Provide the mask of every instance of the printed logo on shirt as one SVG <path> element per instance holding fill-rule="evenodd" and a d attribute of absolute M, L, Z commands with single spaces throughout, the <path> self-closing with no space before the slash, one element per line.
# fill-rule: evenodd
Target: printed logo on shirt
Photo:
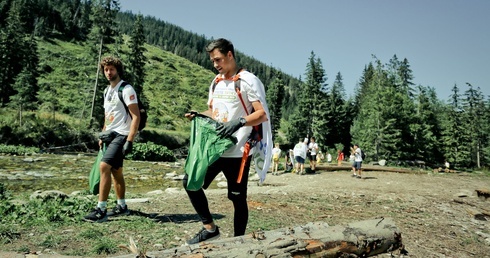
<path fill-rule="evenodd" d="M 130 96 L 130 99 L 131 101 L 135 99 L 135 95 L 134 94 Z"/>

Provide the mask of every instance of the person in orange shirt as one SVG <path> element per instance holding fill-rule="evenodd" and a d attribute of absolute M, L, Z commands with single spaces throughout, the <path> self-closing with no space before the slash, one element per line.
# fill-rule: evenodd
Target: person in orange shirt
<path fill-rule="evenodd" d="M 344 153 L 340 150 L 338 150 L 337 160 L 338 166 L 341 166 L 342 164 L 343 159 L 344 161 Z"/>

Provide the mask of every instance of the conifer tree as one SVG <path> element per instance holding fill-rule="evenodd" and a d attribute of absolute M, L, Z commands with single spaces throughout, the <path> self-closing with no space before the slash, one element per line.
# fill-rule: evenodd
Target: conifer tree
<path fill-rule="evenodd" d="M 273 132 L 273 138 L 276 139 L 277 135 L 280 125 L 282 113 L 282 106 L 284 99 L 285 91 L 284 89 L 285 87 L 280 75 L 282 75 L 278 74 L 269 86 L 267 90 L 266 97 L 269 109 L 271 120 L 271 124 Z"/>
<path fill-rule="evenodd" d="M 482 93 L 479 87 L 473 87 L 470 83 L 466 83 L 469 89 L 465 91 L 462 105 L 464 109 L 465 113 L 464 119 L 468 129 L 467 132 L 469 141 L 465 144 L 469 145 L 470 150 L 471 154 L 471 164 L 465 164 L 465 166 L 472 166 L 476 165 L 476 167 L 481 168 L 481 161 L 482 151 L 484 147 L 484 141 L 487 137 L 487 132 L 486 134 L 485 129 L 482 125 L 489 122 L 488 120 L 484 120 L 485 114 L 485 107 L 484 98 Z"/>
<path fill-rule="evenodd" d="M 291 142 L 296 142 L 301 138 L 307 136 L 312 136 L 314 134 L 319 132 L 319 127 L 312 126 L 316 124 L 319 126 L 322 121 L 322 115 L 318 112 L 323 107 L 319 107 L 319 100 L 322 95 L 320 89 L 326 88 L 326 77 L 324 69 L 323 69 L 321 60 L 315 56 L 314 52 L 312 50 L 306 70 L 306 81 L 302 86 L 298 93 L 298 100 L 297 107 L 290 118 L 290 125 L 288 129 L 288 137 Z"/>
<path fill-rule="evenodd" d="M 20 3 L 14 2 L 8 12 L 8 16 L 5 21 L 6 23 L 5 28 L 0 29 L 0 91 L 1 105 L 4 106 L 10 101 L 10 97 L 16 92 L 13 88 L 16 76 L 22 71 L 22 65 L 25 59 L 24 54 L 26 50 L 26 32 L 20 17 L 21 9 Z"/>
<path fill-rule="evenodd" d="M 452 89 L 452 93 L 449 100 L 445 114 L 445 118 L 442 123 L 442 137 L 444 156 L 445 160 L 457 167 L 468 163 L 470 156 L 470 151 L 467 144 L 469 140 L 467 136 L 467 129 L 465 125 L 464 111 L 462 104 L 461 96 L 459 92 L 459 87 L 455 84 Z"/>
<path fill-rule="evenodd" d="M 146 52 L 146 48 L 144 47 L 145 41 L 145 35 L 143 26 L 142 21 L 142 15 L 137 15 L 134 25 L 134 29 L 129 42 L 130 54 L 128 58 L 129 62 L 128 70 L 129 72 L 126 76 L 126 78 L 131 84 L 140 98 L 140 100 L 144 99 L 142 94 L 145 81 L 145 66 L 147 59 L 144 54 Z"/>
<path fill-rule="evenodd" d="M 368 84 L 361 102 L 359 112 L 356 117 L 351 128 L 351 132 L 353 144 L 359 144 L 362 150 L 370 153 L 369 157 L 376 159 L 385 159 L 398 160 L 401 156 L 396 144 L 400 139 L 401 134 L 400 129 L 396 127 L 397 118 L 393 115 L 397 108 L 393 106 L 391 97 L 395 95 L 395 90 L 388 77 L 388 73 L 379 59 L 376 59 L 376 65 L 374 69 L 373 75 Z"/>
<path fill-rule="evenodd" d="M 343 144 L 344 146 L 349 144 L 348 140 L 346 141 L 347 135 L 345 132 L 349 131 L 350 127 L 350 122 L 348 114 L 346 108 L 346 102 L 344 97 L 345 93 L 345 90 L 342 76 L 340 72 L 338 72 L 335 79 L 330 92 L 330 105 L 328 108 L 329 112 L 328 113 L 332 115 L 326 126 L 328 129 L 328 136 L 325 142 L 326 145 L 332 147 L 339 143 Z"/>
<path fill-rule="evenodd" d="M 411 125 L 411 129 L 414 139 L 413 145 L 415 159 L 422 160 L 429 163 L 432 163 L 436 161 L 440 163 L 443 162 L 442 157 L 440 138 L 441 137 L 440 120 L 438 114 L 442 113 L 442 104 L 437 98 L 434 88 L 419 85 L 417 88 L 417 93 L 415 96 L 415 110 L 414 114 L 415 120 Z"/>
<path fill-rule="evenodd" d="M 390 117 L 395 118 L 395 127 L 400 133 L 400 138 L 396 145 L 397 155 L 401 159 L 407 159 L 412 160 L 416 151 L 413 144 L 413 135 L 409 127 L 415 122 L 414 109 L 412 82 L 413 76 L 407 59 L 405 58 L 401 63 L 395 54 L 392 59 L 390 59 L 388 66 L 388 77 L 390 81 L 390 85 L 393 89 L 393 94 L 390 101 L 386 103 L 392 107 Z"/>
<path fill-rule="evenodd" d="M 106 55 L 111 52 L 107 45 L 116 42 L 115 38 L 118 36 L 117 25 L 115 18 L 120 9 L 118 0 L 97 0 L 92 3 L 92 13 L 90 17 L 92 24 L 92 28 L 89 35 L 88 43 L 91 47 L 92 58 L 97 70 L 95 81 L 90 118 L 91 118 L 89 125 L 90 127 L 95 126 L 102 127 L 94 123 L 97 121 L 102 121 L 103 117 L 102 106 L 96 104 L 102 102 L 102 96 L 98 94 L 98 89 L 104 88 L 105 84 L 100 84 L 99 77 L 100 74 L 99 69 L 99 63 L 101 59 L 101 56 Z M 116 45 L 115 50 L 119 49 Z"/>

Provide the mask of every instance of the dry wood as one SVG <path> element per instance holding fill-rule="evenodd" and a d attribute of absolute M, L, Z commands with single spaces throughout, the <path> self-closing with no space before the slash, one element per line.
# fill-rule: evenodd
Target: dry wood
<path fill-rule="evenodd" d="M 148 253 L 147 255 L 155 258 L 162 257 L 186 258 L 209 257 L 256 257 L 311 257 L 312 253 L 316 257 L 366 257 L 397 251 L 406 252 L 403 247 L 401 234 L 390 217 L 356 222 L 345 225 L 329 226 L 324 222 L 313 222 L 293 228 L 286 228 L 275 230 L 254 232 L 245 236 L 224 239 L 187 246 L 178 247 L 157 252 Z M 134 255 L 119 256 L 119 258 L 134 257 Z"/>
<path fill-rule="evenodd" d="M 402 168 L 386 167 L 382 166 L 362 165 L 362 171 L 379 171 L 386 172 L 405 173 L 409 173 L 418 174 L 423 173 L 423 174 L 427 173 L 427 171 L 418 169 L 418 168 L 415 170 Z M 352 167 L 347 165 L 338 166 L 336 165 L 327 165 L 321 164 L 323 165 L 317 165 L 316 168 L 317 171 L 338 171 L 343 170 L 348 171 L 352 170 Z"/>
<path fill-rule="evenodd" d="M 483 197 L 484 199 L 489 198 L 490 198 L 490 190 L 484 189 L 476 189 L 475 191 L 477 192 L 477 196 L 479 197 Z"/>

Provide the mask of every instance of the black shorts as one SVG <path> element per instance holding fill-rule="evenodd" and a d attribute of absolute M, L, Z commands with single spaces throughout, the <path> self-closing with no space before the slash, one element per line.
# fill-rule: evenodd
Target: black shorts
<path fill-rule="evenodd" d="M 117 134 L 115 138 L 110 142 L 108 146 L 106 146 L 106 151 L 101 161 L 106 163 L 110 165 L 114 169 L 118 169 L 123 166 L 123 161 L 124 157 L 122 151 L 122 149 L 127 139 L 126 135 Z"/>
<path fill-rule="evenodd" d="M 309 160 L 312 161 L 316 161 L 316 156 L 318 155 L 314 154 L 316 155 L 311 155 L 310 153 Z"/>

